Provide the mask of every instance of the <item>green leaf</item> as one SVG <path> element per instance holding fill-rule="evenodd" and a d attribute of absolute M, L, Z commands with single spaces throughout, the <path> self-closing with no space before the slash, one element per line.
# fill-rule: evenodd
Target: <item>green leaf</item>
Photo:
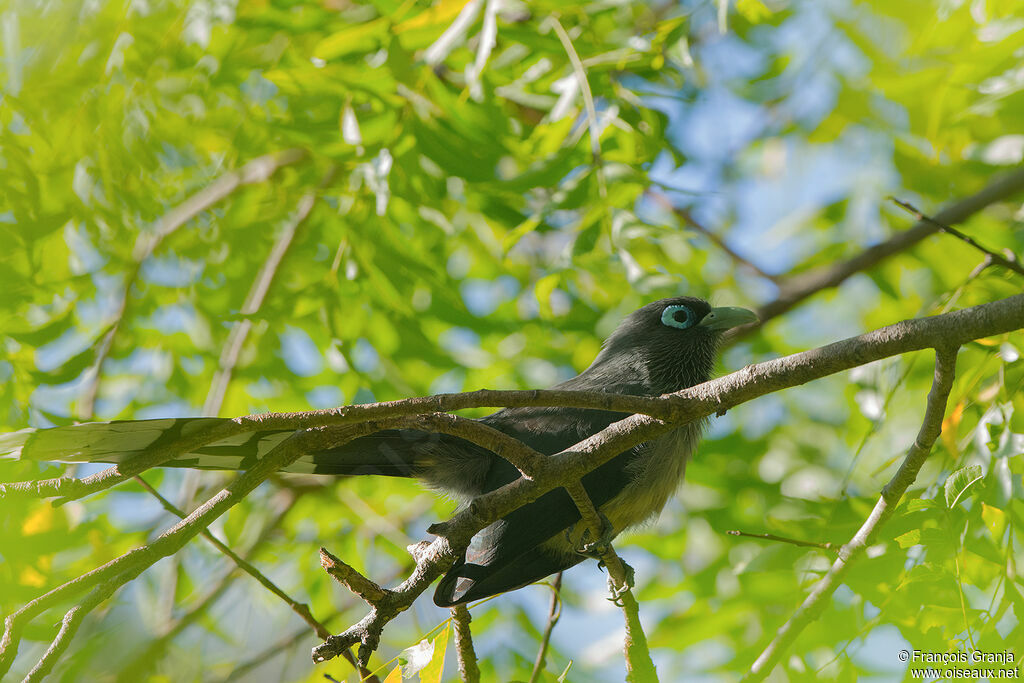
<path fill-rule="evenodd" d="M 921 529 L 913 529 L 895 538 L 896 541 L 901 548 L 908 548 L 914 545 L 917 545 L 921 543 Z"/>
<path fill-rule="evenodd" d="M 925 510 L 932 510 L 941 509 L 941 505 L 934 499 L 928 499 L 917 498 L 906 501 L 905 506 L 905 513 L 910 513 Z"/>
<path fill-rule="evenodd" d="M 737 0 L 736 5 L 736 9 L 738 13 L 751 23 L 758 23 L 772 16 L 773 11 L 759 0 Z"/>
<path fill-rule="evenodd" d="M 338 31 L 320 41 L 313 50 L 314 56 L 324 60 L 330 60 L 356 53 L 364 53 L 377 49 L 388 36 L 389 20 L 383 17 Z"/>
<path fill-rule="evenodd" d="M 8 330 L 6 334 L 20 343 L 37 348 L 56 339 L 68 329 L 73 324 L 72 318 L 73 308 L 69 308 L 54 320 L 40 327 L 23 331 L 14 331 Z"/>
<path fill-rule="evenodd" d="M 432 641 L 433 654 L 429 662 L 420 672 L 420 679 L 421 683 L 441 683 L 444 667 L 445 656 L 450 629 L 450 625 L 446 625 L 442 630 Z"/>
<path fill-rule="evenodd" d="M 945 498 L 948 508 L 952 509 L 958 502 L 966 490 L 973 484 L 983 478 L 982 468 L 978 465 L 971 465 L 960 469 L 950 475 L 945 482 L 944 489 Z"/>
<path fill-rule="evenodd" d="M 996 543 L 1000 543 L 1002 539 L 1008 520 L 1005 512 L 999 508 L 987 504 L 982 502 L 982 518 L 992 537 Z"/>
<path fill-rule="evenodd" d="M 70 358 L 58 368 L 47 372 L 32 371 L 31 375 L 38 384 L 62 384 L 76 378 L 95 361 L 95 347 L 91 346 Z"/>

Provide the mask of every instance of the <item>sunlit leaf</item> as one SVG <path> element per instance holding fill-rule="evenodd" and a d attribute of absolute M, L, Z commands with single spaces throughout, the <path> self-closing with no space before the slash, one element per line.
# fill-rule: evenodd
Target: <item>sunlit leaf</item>
<path fill-rule="evenodd" d="M 947 507 L 951 508 L 955 507 L 968 488 L 983 478 L 982 470 L 980 466 L 976 465 L 971 465 L 953 472 L 947 479 L 944 485 L 944 493 Z"/>

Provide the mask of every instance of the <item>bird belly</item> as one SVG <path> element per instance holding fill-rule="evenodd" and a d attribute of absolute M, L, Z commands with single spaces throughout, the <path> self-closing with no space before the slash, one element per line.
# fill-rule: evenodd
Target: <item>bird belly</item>
<path fill-rule="evenodd" d="M 695 448 L 703 428 L 703 424 L 692 424 L 684 426 L 639 447 L 627 470 L 631 477 L 629 482 L 621 492 L 600 508 L 608 518 L 616 534 L 626 529 L 653 519 L 663 508 L 683 479 L 687 460 Z"/>

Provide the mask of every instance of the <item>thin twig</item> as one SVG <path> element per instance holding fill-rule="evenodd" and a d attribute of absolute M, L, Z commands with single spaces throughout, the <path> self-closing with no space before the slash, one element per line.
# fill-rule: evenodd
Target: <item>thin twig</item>
<path fill-rule="evenodd" d="M 852 565 L 871 543 L 878 530 L 890 517 L 906 490 L 914 481 L 940 432 L 955 371 L 957 346 L 937 348 L 933 384 L 928 396 L 922 425 L 900 468 L 883 489 L 877 502 L 869 516 L 849 542 L 840 549 L 838 557 L 824 577 L 817 583 L 803 603 L 783 625 L 773 639 L 756 660 L 743 680 L 750 683 L 763 680 L 772 670 L 804 628 L 818 617 L 827 605 L 828 599 L 840 585 Z"/>
<path fill-rule="evenodd" d="M 564 573 L 560 571 L 555 576 L 551 584 L 552 591 L 547 622 L 542 636 L 540 645 L 528 683 L 536 683 L 545 666 L 545 660 L 554 628 L 560 619 L 562 603 L 560 593 Z"/>
<path fill-rule="evenodd" d="M 745 532 L 738 530 L 729 530 L 725 532 L 727 535 L 752 538 L 789 544 L 801 547 L 812 547 L 835 552 L 836 549 L 832 543 L 818 543 L 798 540 L 767 533 L 758 534 Z"/>
<path fill-rule="evenodd" d="M 282 652 L 293 646 L 301 640 L 309 636 L 309 630 L 305 626 L 274 644 L 257 652 L 254 657 L 235 666 L 228 675 L 219 681 L 219 683 L 231 683 L 242 678 L 253 669 L 265 663 Z M 327 621 L 331 621 L 339 617 L 340 613 L 336 612 L 328 616 Z M 365 683 L 380 683 L 375 675 L 372 679 L 365 679 Z"/>
<path fill-rule="evenodd" d="M 451 608 L 458 664 L 461 679 L 465 683 L 480 683 L 480 672 L 475 651 L 473 645 L 470 624 L 472 618 L 468 609 L 463 603 Z"/>
<path fill-rule="evenodd" d="M 325 638 L 331 634 L 323 624 L 316 620 L 311 613 L 308 605 L 298 602 L 286 593 L 249 562 L 244 559 L 212 534 L 206 527 L 198 532 L 219 551 L 230 559 L 243 571 L 251 576 L 265 588 L 283 601 L 310 626 L 319 637 Z M 159 501 L 165 509 L 183 520 L 187 515 L 175 506 L 140 476 L 133 478 L 148 492 Z M 290 501 L 287 508 L 290 508 L 292 503 Z"/>
<path fill-rule="evenodd" d="M 939 230 L 957 238 L 985 254 L 987 265 L 996 264 L 1024 276 L 1024 269 L 1011 252 L 1012 260 L 980 244 L 970 236 L 923 213 L 910 203 L 891 196 L 891 201 L 908 212 L 918 220 L 932 225 Z"/>
<path fill-rule="evenodd" d="M 702 235 L 722 251 L 738 266 L 745 269 L 762 278 L 774 282 L 778 281 L 778 276 L 767 273 L 756 264 L 750 261 L 731 248 L 721 236 L 695 219 L 690 211 L 684 208 L 677 206 L 662 192 L 652 190 L 649 194 L 666 209 L 670 211 L 678 218 Z"/>
<path fill-rule="evenodd" d="M 32 683 L 43 680 L 52 669 L 69 645 L 85 616 L 122 586 L 137 577 L 146 567 L 137 566 L 96 586 L 85 599 L 68 610 L 62 620 L 60 629 L 47 650 L 30 672 L 23 678 L 23 683 Z M 5 673 L 9 664 L 3 667 Z"/>
<path fill-rule="evenodd" d="M 384 599 L 388 592 L 321 546 L 320 551 L 321 565 L 327 573 L 341 583 L 351 592 L 365 602 L 372 605 Z"/>
<path fill-rule="evenodd" d="M 132 681 L 141 679 L 144 668 L 153 666 L 173 640 L 192 624 L 202 617 L 233 585 L 238 572 L 242 567 L 236 563 L 230 566 L 199 601 L 171 624 L 126 664 L 120 667 L 117 680 Z M 287 498 L 271 520 L 264 525 L 256 539 L 245 551 L 245 561 L 248 562 L 262 547 L 280 525 L 294 505 L 301 492 L 286 490 Z M 179 512 L 171 510 L 175 514 L 182 516 Z M 145 487 L 149 483 L 142 482 Z M 354 664 L 354 657 L 350 660 Z"/>

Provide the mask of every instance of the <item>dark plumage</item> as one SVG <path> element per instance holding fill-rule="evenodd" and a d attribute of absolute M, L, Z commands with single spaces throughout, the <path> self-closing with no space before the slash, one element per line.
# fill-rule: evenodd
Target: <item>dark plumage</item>
<path fill-rule="evenodd" d="M 708 380 L 722 331 L 757 319 L 749 310 L 732 308 L 711 308 L 704 300 L 679 296 L 651 303 L 630 314 L 607 340 L 597 358 L 585 371 L 555 388 L 658 396 Z M 586 559 L 575 550 L 581 543 L 580 515 L 565 490 L 556 489 L 482 530 L 437 587 L 434 601 L 441 606 L 455 605 L 521 587 Z M 414 477 L 462 502 L 515 480 L 519 472 L 504 460 L 482 448 L 456 437 L 405 430 L 388 430 L 355 440 L 339 448 L 307 455 L 285 471 L 343 475 L 375 475 Z M 583 484 L 594 503 L 611 522 L 613 535 L 655 516 L 682 480 L 686 461 L 698 441 L 703 424 L 686 425 L 621 454 L 584 477 Z M 28 430 L 0 438 L 0 451 L 38 460 L 117 462 L 148 448 L 158 440 L 176 438 L 220 417 L 94 423 L 36 431 Z M 508 408 L 480 420 L 548 455 L 561 451 L 627 416 L 621 413 L 571 408 Z M 246 469 L 290 434 L 281 430 L 244 435 L 199 449 L 168 465 L 220 469 Z"/>

